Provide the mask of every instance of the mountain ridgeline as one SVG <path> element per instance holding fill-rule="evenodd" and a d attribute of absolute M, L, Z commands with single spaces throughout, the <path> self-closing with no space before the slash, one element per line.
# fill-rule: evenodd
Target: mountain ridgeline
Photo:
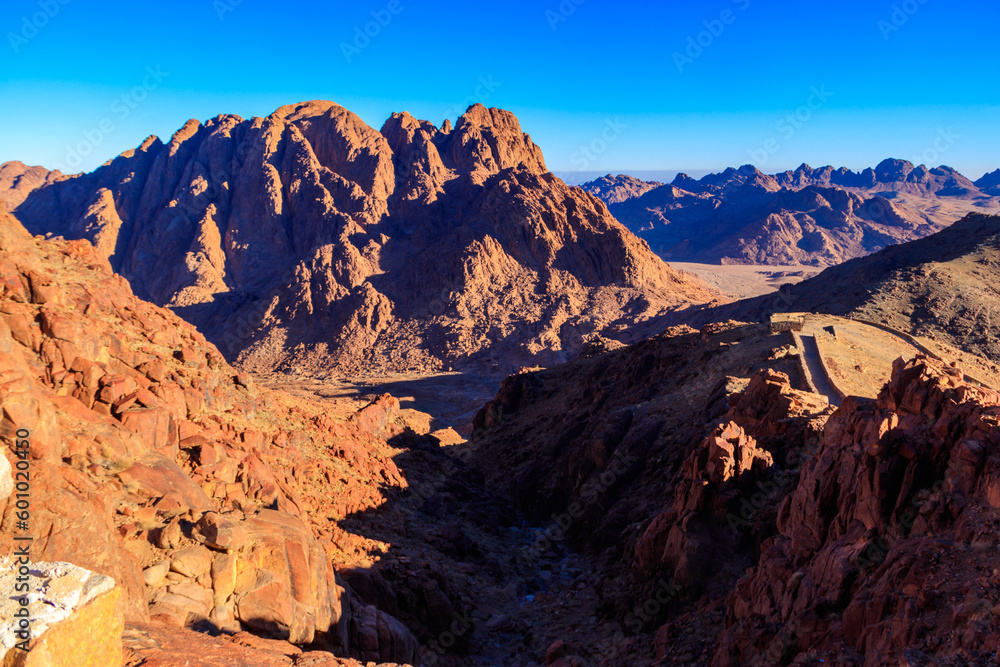
<path fill-rule="evenodd" d="M 816 170 L 804 164 L 795 170 L 768 176 L 749 164 L 696 180 L 680 173 L 670 185 L 648 184 L 627 176 L 606 176 L 581 187 L 604 200 L 617 218 L 668 261 L 734 264 L 830 266 L 875 252 L 890 245 L 928 236 L 971 212 L 994 213 L 1000 210 L 1000 170 L 973 182 L 948 166 L 929 168 L 902 160 L 888 159 L 876 166 L 859 172 L 827 166 Z"/>
<path fill-rule="evenodd" d="M 266 118 L 223 115 L 203 123 L 191 120 L 165 143 L 154 136 L 87 175 L 35 179 L 36 188 L 7 195 L 17 216 L 34 233 L 89 239 L 142 298 L 171 307 L 202 330 L 228 356 L 250 369 L 336 369 L 351 373 L 467 367 L 507 372 L 524 364 L 559 362 L 580 349 L 587 338 L 600 333 L 629 342 L 645 333 L 642 322 L 679 307 L 716 300 L 717 294 L 702 281 L 671 269 L 610 215 L 601 201 L 566 185 L 547 171 L 542 153 L 509 112 L 474 105 L 452 126 L 448 120 L 440 128 L 402 112 L 392 115 L 378 132 L 335 103 L 316 101 L 282 107 Z"/>

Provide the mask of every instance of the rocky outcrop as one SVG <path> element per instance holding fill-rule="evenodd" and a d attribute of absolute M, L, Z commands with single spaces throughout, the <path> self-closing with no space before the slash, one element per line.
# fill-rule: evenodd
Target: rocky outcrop
<path fill-rule="evenodd" d="M 56 182 L 64 177 L 59 171 L 50 171 L 40 166 L 29 166 L 17 161 L 13 161 L 0 164 L 0 203 L 4 204 L 8 210 L 12 210 L 21 204 L 29 195 L 33 191 L 39 188 Z"/>
<path fill-rule="evenodd" d="M 777 484 L 769 481 L 773 458 L 767 451 L 757 448 L 755 441 L 733 422 L 718 427 L 686 461 L 681 471 L 682 481 L 675 488 L 673 506 L 655 518 L 635 545 L 635 569 L 639 577 L 646 579 L 656 573 L 661 573 L 687 594 L 701 587 L 711 571 L 716 557 L 713 533 L 719 526 L 712 524 L 711 518 L 722 519 L 736 510 L 737 500 L 744 495 L 764 494 Z"/>
<path fill-rule="evenodd" d="M 727 397 L 730 408 L 712 434 L 690 453 L 674 483 L 671 506 L 655 516 L 635 543 L 632 575 L 641 583 L 668 581 L 678 601 L 694 598 L 709 586 L 717 591 L 736 582 L 732 564 L 754 561 L 760 541 L 773 524 L 777 502 L 791 490 L 799 464 L 814 451 L 824 425 L 833 409 L 816 395 L 793 389 L 786 374 L 767 369 L 757 372 L 743 390 Z"/>
<path fill-rule="evenodd" d="M 384 502 L 379 489 L 405 483 L 386 453 L 386 438 L 399 434 L 398 401 L 384 396 L 352 419 L 337 419 L 318 407 L 258 388 L 252 379 L 227 365 L 216 348 L 176 315 L 135 298 L 127 285 L 87 241 L 46 241 L 32 238 L 10 215 L 0 216 L 0 434 L 7 461 L 28 462 L 31 482 L 31 513 L 27 528 L 21 525 L 13 495 L 0 503 L 0 546 L 12 554 L 22 532 L 29 531 L 32 561 L 64 561 L 115 580 L 120 596 L 114 607 L 125 621 L 212 630 L 247 631 L 349 655 L 363 651 L 369 659 L 416 663 L 413 636 L 403 625 L 380 618 L 378 644 L 371 646 L 366 620 L 352 618 L 350 596 L 335 580 L 331 556 L 340 552 L 332 537 L 342 534 L 335 521 Z"/>
<path fill-rule="evenodd" d="M 664 311 L 717 298 L 701 281 L 672 270 L 611 217 L 602 203 L 547 172 L 542 154 L 510 112 L 474 105 L 450 128 L 440 128 L 404 113 L 394 114 L 378 132 L 335 103 L 316 101 L 282 107 L 264 119 L 223 115 L 203 123 L 191 120 L 165 143 L 154 136 L 95 171 L 36 188 L 15 212 L 31 231 L 90 240 L 141 297 L 171 307 L 202 330 L 227 356 L 252 369 L 333 367 L 353 373 L 463 365 L 495 371 L 563 360 L 578 352 L 586 336 L 604 331 L 634 341 L 646 330 L 625 331 L 620 322 L 641 323 Z"/>
<path fill-rule="evenodd" d="M 0 634 L 3 665 L 13 667 L 104 667 L 122 664 L 122 642 L 123 618 L 119 600 L 121 592 L 110 578 L 67 563 L 29 562 L 29 557 L 0 557 L 0 586 L 7 594 L 0 603 L 0 611 L 8 624 Z"/>
<path fill-rule="evenodd" d="M 763 545 L 760 561 L 738 585 L 730 598 L 725 630 L 716 643 L 714 665 L 786 664 L 798 655 L 859 664 L 984 664 L 997 649 L 995 569 L 991 554 L 996 548 L 997 469 L 991 454 L 1000 444 L 1000 394 L 964 383 L 961 372 L 921 356 L 909 362 L 896 361 L 891 379 L 876 400 L 848 398 L 827 424 L 818 452 L 803 468 L 800 481 L 778 510 L 778 534 Z"/>
<path fill-rule="evenodd" d="M 715 263 L 830 266 L 939 231 L 968 212 L 1000 207 L 993 195 L 949 167 L 915 167 L 906 160 L 890 160 L 859 173 L 827 166 L 816 170 L 804 164 L 795 170 L 768 176 L 750 164 L 695 180 L 682 173 L 671 184 L 655 188 L 637 197 L 618 199 L 614 191 L 595 182 L 585 185 L 604 199 L 615 216 L 666 260 Z M 992 182 L 988 176 L 982 181 L 986 189 Z"/>

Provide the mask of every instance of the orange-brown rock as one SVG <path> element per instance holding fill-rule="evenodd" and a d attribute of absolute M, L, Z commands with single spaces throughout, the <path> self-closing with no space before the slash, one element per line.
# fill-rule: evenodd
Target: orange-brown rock
<path fill-rule="evenodd" d="M 323 651 L 304 651 L 290 643 L 264 639 L 243 633 L 215 637 L 188 630 L 171 630 L 157 624 L 126 624 L 123 637 L 125 652 L 124 667 L 176 667 L 180 665 L 198 665 L 202 667 L 230 667 L 234 665 L 244 665 L 256 667 L 365 667 L 364 663 L 348 658 L 340 658 Z M 381 663 L 374 667 L 406 667 L 390 663 Z"/>
<path fill-rule="evenodd" d="M 714 542 L 720 540 L 715 534 L 728 517 L 739 517 L 739 500 L 757 495 L 764 497 L 773 493 L 779 484 L 771 480 L 773 460 L 769 452 L 757 448 L 756 442 L 732 421 L 719 426 L 685 462 L 676 488 L 672 507 L 656 517 L 636 544 L 634 569 L 643 579 L 655 572 L 665 574 L 676 586 L 687 589 L 700 587 L 717 556 Z"/>
<path fill-rule="evenodd" d="M 127 620 L 232 632 L 248 630 L 350 654 L 366 630 L 365 620 L 351 619 L 348 596 L 335 582 L 329 551 L 338 518 L 382 504 L 381 488 L 406 484 L 388 456 L 387 440 L 401 432 L 397 403 L 386 399 L 352 420 L 345 415 L 334 419 L 316 405 L 264 390 L 223 362 L 218 350 L 178 316 L 139 300 L 87 242 L 33 239 L 13 217 L 0 214 L 0 437 L 9 463 L 20 441 L 26 440 L 31 483 L 32 560 L 68 562 L 110 577 L 117 583 L 116 613 Z M 12 554 L 20 531 L 14 497 L 0 498 L 0 547 Z M 391 646 L 410 646 L 416 641 L 400 623 L 379 616 L 378 628 L 391 628 Z M 351 449 L 353 467 L 341 467 L 336 448 Z M 305 470 L 325 472 L 322 488 L 306 480 Z"/>
<path fill-rule="evenodd" d="M 763 544 L 760 561 L 732 593 L 725 630 L 717 641 L 713 665 L 768 664 L 800 656 L 869 665 L 900 664 L 986 664 L 1000 647 L 996 615 L 995 564 L 997 508 L 992 490 L 999 470 L 990 454 L 1000 447 L 1000 394 L 967 384 L 959 371 L 928 358 L 895 362 L 891 379 L 876 400 L 849 398 L 828 421 L 818 451 L 803 467 L 801 479 L 778 511 L 778 535 Z"/>
<path fill-rule="evenodd" d="M 699 279 L 672 270 L 613 218 L 600 201 L 549 174 L 541 152 L 510 112 L 474 105 L 447 131 L 403 113 L 392 115 L 379 132 L 333 102 L 315 101 L 281 107 L 264 119 L 222 115 L 203 124 L 191 120 L 165 143 L 154 137 L 93 172 L 38 185 L 15 212 L 31 231 L 89 239 L 142 298 L 171 307 L 195 324 L 229 357 L 251 369 L 335 367 L 349 372 L 463 366 L 498 372 L 537 362 L 550 363 L 566 359 L 580 349 L 586 336 L 602 331 L 615 338 L 639 340 L 652 316 L 692 304 L 713 301 L 718 295 Z M 193 345 L 181 345 L 174 351 L 185 365 L 205 364 Z M 154 333 L 165 343 L 171 329 Z"/>
<path fill-rule="evenodd" d="M 64 563 L 32 562 L 26 566 L 27 559 L 4 557 L 0 560 L 0 577 L 6 597 L 0 606 L 10 626 L 4 629 L 0 650 L 4 667 L 104 667 L 122 665 L 123 616 L 119 601 L 121 591 L 110 578 Z M 30 580 L 31 590 L 18 596 L 15 582 L 22 583 Z M 24 619 L 23 627 L 18 619 Z"/>

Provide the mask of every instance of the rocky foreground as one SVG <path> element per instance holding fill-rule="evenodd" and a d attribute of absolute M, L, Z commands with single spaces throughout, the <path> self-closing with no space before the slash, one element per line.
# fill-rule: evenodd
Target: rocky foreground
<path fill-rule="evenodd" d="M 258 388 L 248 376 L 234 370 L 204 337 L 175 315 L 133 297 L 128 285 L 86 241 L 43 242 L 32 238 L 11 216 L 3 214 L 0 224 L 0 374 L 1 434 L 8 457 L 14 463 L 15 433 L 24 428 L 30 435 L 31 515 L 27 531 L 18 527 L 13 496 L 4 501 L 0 548 L 13 555 L 17 536 L 30 534 L 32 562 L 68 562 L 111 578 L 120 594 L 118 612 L 134 633 L 149 623 L 164 628 L 258 633 L 317 649 L 294 664 L 355 664 L 332 660 L 332 653 L 377 662 L 417 663 L 418 641 L 401 622 L 367 605 L 338 582 L 331 563 L 345 561 L 360 538 L 345 536 L 336 521 L 384 503 L 379 486 L 405 487 L 399 471 L 385 453 L 387 439 L 406 430 L 393 420 L 399 404 L 389 396 L 345 418 Z M 124 646 L 127 664 L 178 664 L 152 659 L 165 644 L 145 641 Z"/>
<path fill-rule="evenodd" d="M 897 363 L 877 399 L 850 398 L 836 411 L 822 398 L 794 388 L 802 382 L 798 372 L 778 370 L 787 347 L 756 358 L 771 365 L 748 380 L 729 377 L 710 390 L 698 372 L 738 368 L 740 348 L 777 342 L 776 337 L 754 336 L 752 326 L 711 326 L 695 335 L 681 331 L 623 350 L 611 351 L 555 369 L 511 378 L 477 419 L 482 465 L 492 483 L 506 490 L 526 512 L 553 518 L 525 555 L 529 561 L 567 541 L 595 557 L 603 574 L 599 610 L 621 624 L 625 637 L 580 651 L 601 664 L 819 665 L 993 665 L 1000 635 L 998 570 L 1000 393 L 965 383 L 960 370 L 923 357 Z"/>

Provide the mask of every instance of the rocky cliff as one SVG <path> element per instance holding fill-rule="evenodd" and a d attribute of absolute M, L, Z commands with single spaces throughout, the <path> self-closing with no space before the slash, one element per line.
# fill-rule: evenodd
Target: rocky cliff
<path fill-rule="evenodd" d="M 390 457 L 386 439 L 405 430 L 398 424 L 398 402 L 387 396 L 353 416 L 338 417 L 319 407 L 262 389 L 227 365 L 218 350 L 173 313 L 141 301 L 87 241 L 45 241 L 31 237 L 13 217 L 0 212 L 0 434 L 5 458 L 30 476 L 30 518 L 19 517 L 14 495 L 0 501 L 0 543 L 8 554 L 29 535 L 32 561 L 68 562 L 112 578 L 119 591 L 118 612 L 130 624 L 156 623 L 177 629 L 195 627 L 204 632 L 245 631 L 322 651 L 379 662 L 419 662 L 416 639 L 401 623 L 350 594 L 335 577 L 332 562 L 342 562 L 350 543 L 336 524 L 350 514 L 383 504 L 380 487 L 406 485 Z"/>
<path fill-rule="evenodd" d="M 875 401 L 850 398 L 827 422 L 819 449 L 803 466 L 797 486 L 778 508 L 777 535 L 762 544 L 760 562 L 741 580 L 728 600 L 725 627 L 717 642 L 712 665 L 786 664 L 797 655 L 845 664 L 987 664 L 998 648 L 996 570 L 998 482 L 995 454 L 1000 443 L 1000 394 L 963 383 L 960 371 L 921 357 L 910 362 L 897 361 L 892 378 Z"/>
<path fill-rule="evenodd" d="M 645 331 L 626 327 L 680 306 L 714 300 L 716 294 L 701 281 L 670 269 L 614 219 L 600 201 L 548 174 L 541 152 L 510 112 L 474 105 L 452 126 L 438 127 L 404 113 L 395 114 L 377 131 L 337 104 L 316 101 L 282 107 L 266 118 L 217 117 L 203 124 L 192 120 L 165 143 L 154 136 L 93 172 L 40 185 L 15 210 L 30 231 L 90 240 L 141 297 L 171 308 L 196 325 L 228 356 L 253 369 L 282 367 L 335 368 L 353 373 L 460 366 L 506 370 L 528 363 L 553 363 L 580 349 L 585 338 L 603 332 L 630 342 Z"/>

